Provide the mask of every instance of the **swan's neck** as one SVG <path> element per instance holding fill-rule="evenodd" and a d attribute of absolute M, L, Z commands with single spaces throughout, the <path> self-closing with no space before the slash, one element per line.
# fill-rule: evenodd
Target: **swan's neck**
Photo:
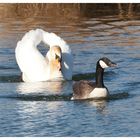
<path fill-rule="evenodd" d="M 62 77 L 62 73 L 60 67 L 61 69 L 61 63 L 56 60 L 53 60 L 49 61 L 49 75 L 50 79 Z"/>
<path fill-rule="evenodd" d="M 96 70 L 96 86 L 100 88 L 104 87 L 103 77 L 104 73 L 104 69 L 97 63 Z"/>

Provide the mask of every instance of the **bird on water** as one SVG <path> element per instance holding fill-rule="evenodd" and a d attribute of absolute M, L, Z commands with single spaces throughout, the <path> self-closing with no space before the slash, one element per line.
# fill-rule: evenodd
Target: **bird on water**
<path fill-rule="evenodd" d="M 109 96 L 109 92 L 107 88 L 104 84 L 103 76 L 104 74 L 104 69 L 109 67 L 113 67 L 117 66 L 117 64 L 113 62 L 109 59 L 105 57 L 102 58 L 97 61 L 96 68 L 96 81 L 94 82 L 85 80 L 81 80 L 74 83 L 73 86 L 73 97 L 71 98 L 72 100 L 81 99 L 98 98 L 104 98 Z"/>
<path fill-rule="evenodd" d="M 71 80 L 72 78 L 73 58 L 70 47 L 68 45 L 64 40 L 55 34 L 53 33 L 45 32 L 44 30 L 40 29 L 35 29 L 37 30 L 32 30 L 26 33 L 20 41 L 18 41 L 15 51 L 15 52 L 17 63 L 21 71 L 22 75 L 22 81 L 27 82 L 34 82 L 56 80 Z M 41 42 L 45 43 L 50 48 L 46 55 L 47 56 L 43 56 L 37 47 Z"/>

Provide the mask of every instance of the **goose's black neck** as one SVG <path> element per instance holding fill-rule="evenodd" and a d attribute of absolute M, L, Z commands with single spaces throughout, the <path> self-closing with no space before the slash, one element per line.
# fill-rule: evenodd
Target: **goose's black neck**
<path fill-rule="evenodd" d="M 99 62 L 97 62 L 96 69 L 96 86 L 100 88 L 104 87 L 103 77 L 104 73 L 104 69 L 100 66 Z"/>

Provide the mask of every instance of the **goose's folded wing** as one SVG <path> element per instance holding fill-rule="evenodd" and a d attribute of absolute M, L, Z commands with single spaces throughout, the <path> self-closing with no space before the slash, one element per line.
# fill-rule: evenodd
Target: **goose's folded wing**
<path fill-rule="evenodd" d="M 74 93 L 73 95 L 75 99 L 83 99 L 88 97 L 88 96 L 92 91 L 94 89 L 95 83 L 90 81 L 82 80 L 77 82 L 73 85 L 73 89 Z"/>

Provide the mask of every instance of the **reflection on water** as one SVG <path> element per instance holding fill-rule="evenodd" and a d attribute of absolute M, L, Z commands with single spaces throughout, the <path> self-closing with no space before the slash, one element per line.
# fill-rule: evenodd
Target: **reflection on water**
<path fill-rule="evenodd" d="M 0 4 L 0 21 L 1 19 L 0 28 L 1 32 L 0 33 L 0 38 L 1 36 L 0 42 L 2 43 L 2 47 L 7 46 L 12 47 L 16 47 L 15 41 L 16 42 L 21 39 L 21 38 L 25 32 L 35 28 L 41 28 L 47 31 L 54 32 L 61 36 L 61 33 L 63 33 L 63 36 L 68 36 L 75 40 L 72 35 L 68 34 L 70 33 L 68 32 L 82 31 L 80 33 L 82 32 L 82 37 L 90 36 L 91 30 L 94 35 L 99 36 L 97 30 L 98 32 L 101 28 L 104 31 L 108 30 L 103 34 L 111 34 L 109 35 L 115 34 L 117 35 L 118 33 L 127 31 L 127 29 L 125 30 L 121 30 L 124 27 L 119 24 L 124 22 L 126 24 L 124 21 L 128 21 L 130 19 L 139 19 L 139 4 Z M 140 24 L 136 22 L 138 21 L 133 21 L 133 25 L 136 24 Z M 112 25 L 112 21 L 117 23 Z M 86 20 L 91 17 L 91 20 Z M 63 30 L 58 29 L 63 27 Z M 85 21 L 85 23 L 83 22 L 81 23 L 80 21 Z M 5 41 L 9 39 L 9 42 Z M 117 30 L 115 29 L 117 28 L 120 30 Z M 78 35 L 76 39 L 77 40 L 78 39 Z M 104 17 L 105 18 L 101 18 L 99 17 Z M 83 43 L 85 42 L 84 38 Z M 119 22 L 122 20 L 123 22 Z M 108 31 L 109 27 L 110 31 Z M 79 33 L 77 32 L 77 36 Z M 132 24 L 131 21 L 130 24 Z M 111 31 L 112 33 L 109 32 Z"/>
<path fill-rule="evenodd" d="M 92 106 L 96 108 L 98 112 L 102 114 L 106 114 L 107 112 L 108 100 L 104 99 L 95 100 L 91 99 L 92 100 L 88 100 L 86 103 L 90 106 L 92 107 Z"/>
<path fill-rule="evenodd" d="M 18 94 L 16 98 L 23 101 L 59 101 L 63 100 L 66 101 L 70 101 L 72 94 L 71 96 L 72 85 L 72 81 L 67 82 L 65 81 L 49 81 L 47 82 L 43 82 L 27 83 L 19 83 L 16 88 L 16 91 Z"/>
<path fill-rule="evenodd" d="M 140 136 L 139 115 L 140 98 L 139 94 L 140 82 L 139 83 L 140 67 L 139 63 L 140 57 L 140 43 L 139 39 L 140 33 L 140 4 L 0 4 L 0 85 L 1 89 L 0 90 L 0 136 Z M 74 62 L 73 81 L 61 82 L 49 82 L 27 83 L 20 82 L 20 77 L 21 73 L 15 59 L 15 49 L 17 41 L 21 39 L 24 34 L 28 31 L 37 28 L 41 28 L 48 32 L 53 32 L 64 39 L 71 47 L 74 58 Z M 83 79 L 95 81 L 95 77 L 96 63 L 99 58 L 105 56 L 116 62 L 119 66 L 115 69 L 105 70 L 104 78 L 105 84 L 108 88 L 111 95 L 109 99 L 101 100 L 92 100 L 70 101 L 72 94 L 72 82 Z M 38 46 L 44 55 L 46 50 L 45 50 Z"/>
<path fill-rule="evenodd" d="M 17 88 L 17 92 L 21 93 L 20 94 L 32 93 L 39 92 L 37 93 L 47 92 L 51 94 L 61 93 L 62 89 L 64 85 L 64 82 L 60 81 L 56 82 L 43 82 L 27 83 L 20 83 Z"/>

